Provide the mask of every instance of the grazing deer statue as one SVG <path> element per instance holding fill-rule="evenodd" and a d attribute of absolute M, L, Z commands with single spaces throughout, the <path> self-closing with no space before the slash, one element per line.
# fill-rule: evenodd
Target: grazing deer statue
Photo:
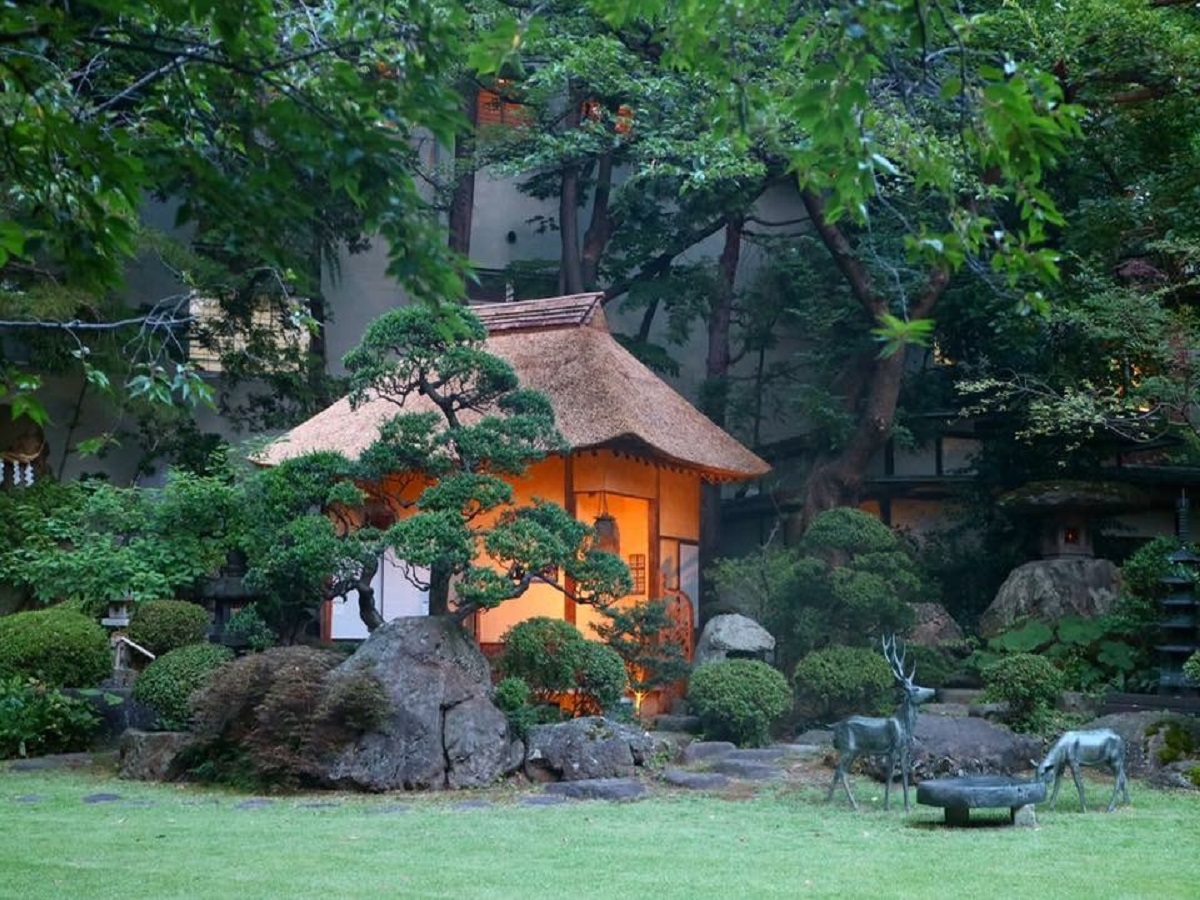
<path fill-rule="evenodd" d="M 840 754 L 837 768 L 826 799 L 831 800 L 840 781 L 854 809 L 859 809 L 849 787 L 846 771 L 859 756 L 886 756 L 888 761 L 885 789 L 884 810 L 889 809 L 890 787 L 897 760 L 900 764 L 905 812 L 909 810 L 908 785 L 911 763 L 911 743 L 919 706 L 935 697 L 935 689 L 918 686 L 914 683 L 915 667 L 906 675 L 904 671 L 904 652 L 897 657 L 895 635 L 882 639 L 883 651 L 902 694 L 900 706 L 892 718 L 853 716 L 836 723 L 833 728 L 833 744 Z"/>
<path fill-rule="evenodd" d="M 1061 785 L 1064 768 L 1069 767 L 1079 795 L 1081 811 L 1085 811 L 1084 790 L 1078 768 L 1083 765 L 1106 765 L 1112 768 L 1115 776 L 1114 792 L 1107 811 L 1112 812 L 1116 806 L 1118 794 L 1122 794 L 1126 804 L 1130 803 L 1125 766 L 1126 747 L 1123 738 L 1110 728 L 1096 730 L 1070 731 L 1063 734 L 1037 767 L 1037 775 L 1040 780 L 1047 781 L 1053 776 L 1054 783 L 1049 801 L 1051 805 L 1055 804 Z"/>

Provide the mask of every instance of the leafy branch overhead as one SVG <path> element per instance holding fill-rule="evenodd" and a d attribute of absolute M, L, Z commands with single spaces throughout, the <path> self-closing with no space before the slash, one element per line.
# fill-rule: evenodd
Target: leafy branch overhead
<path fill-rule="evenodd" d="M 321 263 L 332 264 L 341 245 L 360 250 L 376 234 L 389 242 L 392 273 L 416 296 L 446 296 L 458 291 L 457 273 L 415 184 L 417 132 L 447 141 L 461 114 L 444 74 L 461 53 L 461 11 L 455 3 L 322 1 L 314 4 L 220 0 L 199 4 L 100 1 L 88 4 L 8 4 L 0 11 L 1 173 L 6 189 L 0 204 L 0 332 L 28 337 L 39 329 L 65 333 L 71 347 L 100 350 L 105 332 L 120 332 L 125 361 L 169 368 L 195 297 L 232 301 L 283 290 L 317 298 Z M 160 259 L 177 280 L 171 295 L 123 300 L 129 266 L 139 257 Z M 175 403 L 192 379 L 176 384 L 146 371 L 149 380 L 126 385 L 156 400 L 165 388 Z"/>

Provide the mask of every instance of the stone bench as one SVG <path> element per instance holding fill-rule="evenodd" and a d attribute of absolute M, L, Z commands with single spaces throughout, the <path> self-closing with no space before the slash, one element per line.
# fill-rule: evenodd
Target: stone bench
<path fill-rule="evenodd" d="M 1009 808 L 1011 822 L 1017 823 L 1019 810 L 1045 800 L 1046 784 L 1041 781 L 1027 781 L 1006 776 L 971 776 L 922 781 L 917 787 L 917 803 L 944 808 L 946 825 L 961 826 L 969 824 L 970 809 L 991 808 Z"/>

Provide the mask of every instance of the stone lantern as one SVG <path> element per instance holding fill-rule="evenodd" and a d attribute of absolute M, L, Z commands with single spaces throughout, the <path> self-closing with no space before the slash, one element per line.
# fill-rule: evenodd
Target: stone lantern
<path fill-rule="evenodd" d="M 1141 491 L 1123 484 L 1062 480 L 1032 482 L 1001 497 L 999 503 L 1002 507 L 1040 520 L 1041 528 L 1039 549 L 1042 559 L 1094 558 L 1094 534 L 1098 518 L 1121 510 L 1149 506 L 1149 500 Z"/>
<path fill-rule="evenodd" d="M 1030 618 L 1052 623 L 1068 615 L 1092 617 L 1110 612 L 1119 594 L 1120 570 L 1111 560 L 1095 558 L 1094 539 L 1100 517 L 1125 509 L 1150 506 L 1150 501 L 1140 491 L 1120 483 L 1065 481 L 1032 482 L 999 498 L 1000 507 L 1040 523 L 1039 558 L 1013 569 L 980 619 L 979 632 L 985 639 L 996 636 L 1023 619 Z"/>

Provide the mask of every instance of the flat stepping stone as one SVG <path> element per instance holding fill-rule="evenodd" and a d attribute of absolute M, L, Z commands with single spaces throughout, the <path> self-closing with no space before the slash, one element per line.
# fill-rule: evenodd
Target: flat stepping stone
<path fill-rule="evenodd" d="M 779 761 L 787 754 L 783 747 L 776 746 L 774 747 L 738 749 L 724 756 L 723 761 L 770 763 Z"/>
<path fill-rule="evenodd" d="M 781 745 L 786 757 L 797 758 L 809 758 L 823 755 L 826 751 L 828 747 L 813 743 L 794 743 Z"/>
<path fill-rule="evenodd" d="M 1011 820 L 1015 825 L 1021 812 L 1021 824 L 1029 824 L 1031 817 L 1023 808 L 1045 800 L 1046 783 L 1039 780 L 1030 781 L 1004 776 L 989 775 L 925 780 L 917 785 L 917 803 L 944 808 L 946 825 L 961 826 L 969 824 L 970 809 L 989 808 L 1009 808 Z"/>
<path fill-rule="evenodd" d="M 672 786 L 694 790 L 708 790 L 724 788 L 730 784 L 730 778 L 726 775 L 714 772 L 696 772 L 675 767 L 669 767 L 663 771 L 662 776 L 663 780 Z"/>
<path fill-rule="evenodd" d="M 410 811 L 411 807 L 405 804 L 392 803 L 390 804 L 384 804 L 370 807 L 365 811 L 369 814 L 382 815 L 388 815 L 404 813 Z"/>
<path fill-rule="evenodd" d="M 726 759 L 720 760 L 712 766 L 712 771 L 738 779 L 754 781 L 766 781 L 782 777 L 784 771 L 777 765 L 749 760 Z"/>
<path fill-rule="evenodd" d="M 233 809 L 242 810 L 251 810 L 265 808 L 273 805 L 273 800 L 265 798 L 255 798 L 238 802 Z"/>
<path fill-rule="evenodd" d="M 22 759 L 11 762 L 8 766 L 9 771 L 14 772 L 20 772 L 37 771 L 55 768 L 55 764 L 51 761 L 45 758 L 35 758 L 31 759 Z"/>
<path fill-rule="evenodd" d="M 525 806 L 539 807 L 544 806 L 555 806 L 564 804 L 568 802 L 568 798 L 566 796 L 550 794 L 548 795 L 540 795 L 523 798 L 520 802 L 520 805 Z"/>
<path fill-rule="evenodd" d="M 113 793 L 95 793 L 83 797 L 82 802 L 86 804 L 96 804 L 118 802 L 123 799 L 121 795 Z"/>
<path fill-rule="evenodd" d="M 736 751 L 737 747 L 732 742 L 716 741 L 694 741 L 683 750 L 683 764 L 692 764 L 714 760 L 722 758 Z"/>
<path fill-rule="evenodd" d="M 32 794 L 30 795 L 24 795 L 14 798 L 14 803 L 33 804 L 42 802 L 45 798 L 41 795 Z"/>
<path fill-rule="evenodd" d="M 646 794 L 646 787 L 638 779 L 607 778 L 560 782 L 548 784 L 544 789 L 547 794 L 559 795 L 575 799 L 592 799 L 618 801 L 638 799 Z"/>
<path fill-rule="evenodd" d="M 8 764 L 9 771 L 19 772 L 26 771 L 37 771 L 62 768 L 78 768 L 88 766 L 93 763 L 93 756 L 88 753 L 70 753 L 16 760 Z"/>
<path fill-rule="evenodd" d="M 453 809 L 460 810 L 470 810 L 491 808 L 493 805 L 490 801 L 484 800 L 467 800 L 455 804 Z"/>

